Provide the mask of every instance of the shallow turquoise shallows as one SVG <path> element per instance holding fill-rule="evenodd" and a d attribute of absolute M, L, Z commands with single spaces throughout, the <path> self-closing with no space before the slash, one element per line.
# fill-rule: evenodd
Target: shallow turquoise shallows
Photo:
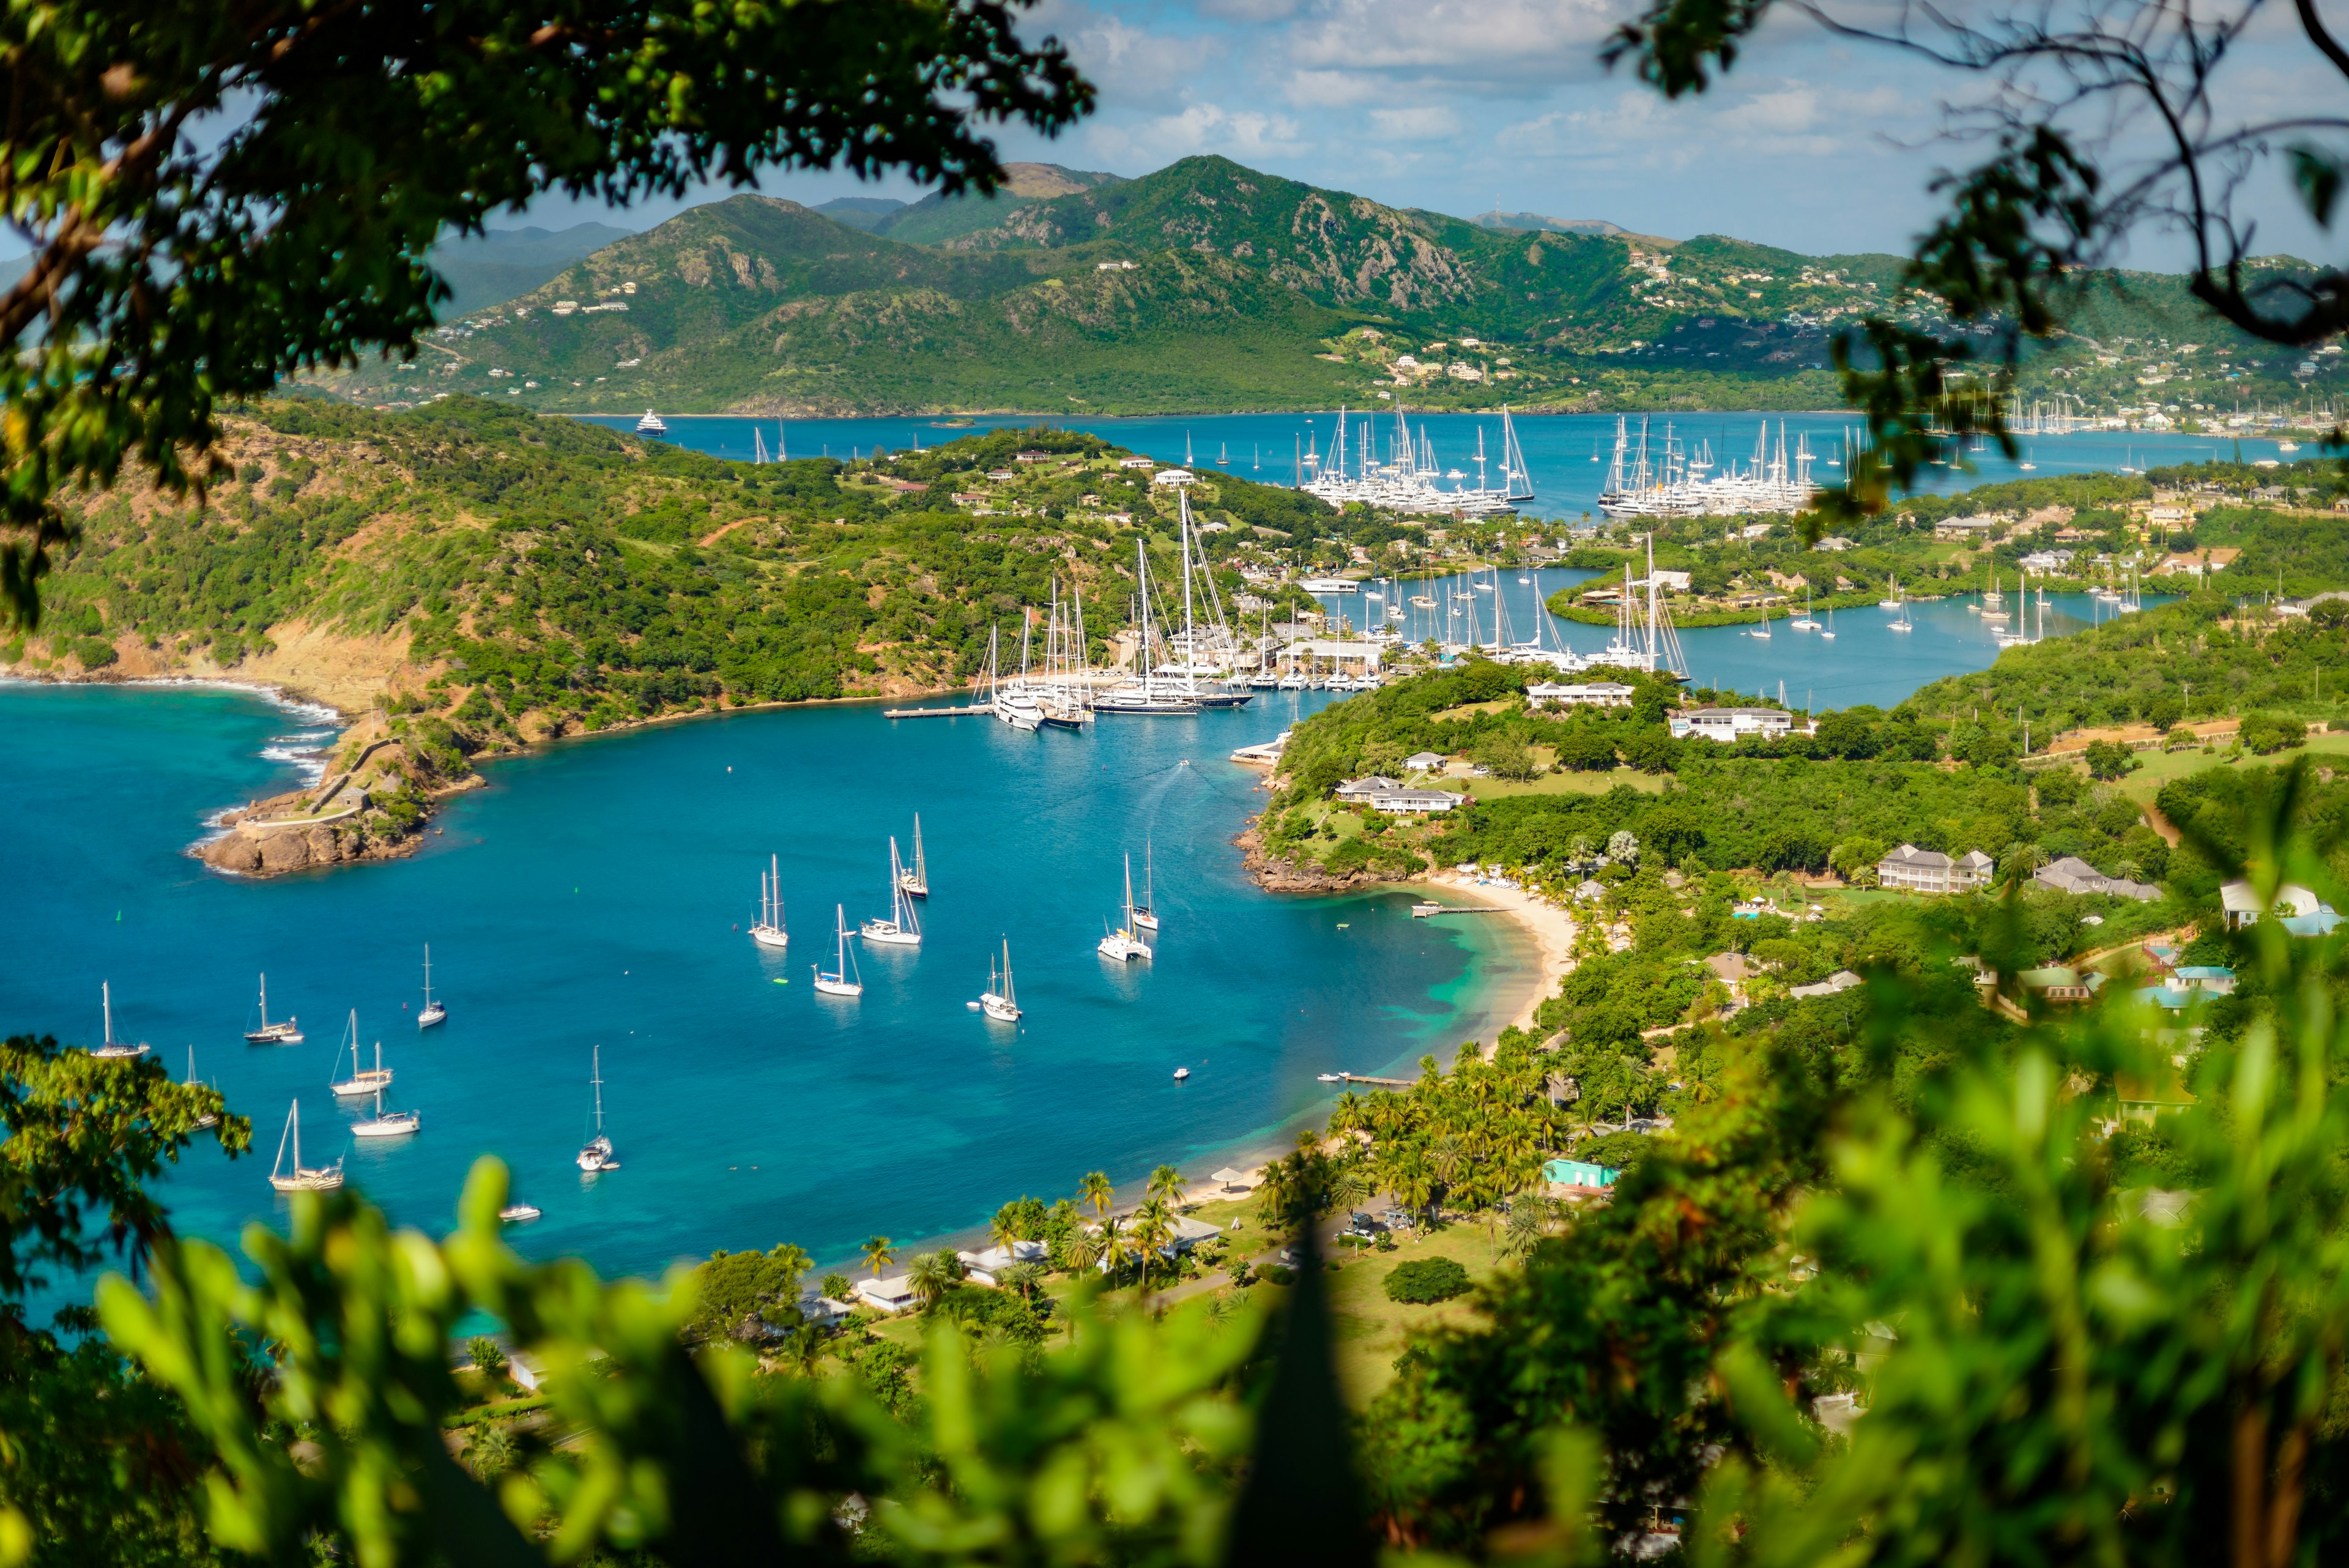
<path fill-rule="evenodd" d="M 1258 775 L 1226 760 L 1328 699 L 1279 693 L 1238 714 L 1102 721 L 1093 734 L 1020 734 L 987 719 L 888 722 L 868 705 L 730 715 L 564 744 L 488 767 L 489 786 L 452 801 L 417 857 L 259 883 L 214 876 L 181 854 L 211 811 L 294 783 L 289 764 L 260 755 L 302 726 L 287 711 L 235 691 L 0 686 L 0 743 L 13 805 L 0 864 L 20 914 L 0 983 L 0 1026 L 96 1041 L 101 981 L 112 981 L 119 1033 L 152 1043 L 176 1076 L 194 1065 L 254 1122 L 257 1156 L 233 1163 L 202 1152 L 168 1179 L 168 1201 L 183 1230 L 228 1241 L 247 1220 L 283 1213 L 264 1180 L 293 1098 L 301 1099 L 305 1161 L 347 1158 L 355 1180 L 400 1220 L 442 1229 L 472 1158 L 498 1153 L 546 1218 L 516 1234 L 533 1254 L 579 1253 L 608 1271 L 649 1272 L 682 1256 L 791 1241 L 837 1262 L 870 1233 L 917 1240 L 979 1224 L 1006 1198 L 1063 1195 L 1091 1168 L 1131 1183 L 1164 1159 L 1202 1173 L 1273 1145 L 1285 1121 L 1327 1099 L 1320 1072 L 1373 1072 L 1494 1031 L 1476 998 L 1523 987 L 1530 949 L 1504 921 L 1413 921 L 1407 894 L 1276 898 L 1247 881 L 1231 841 L 1258 801 Z M 834 902 L 852 922 L 885 911 L 888 836 L 907 849 L 919 810 L 932 886 L 919 952 L 856 950 L 866 990 L 856 1002 L 815 996 L 811 968 L 832 961 Z M 354 1145 L 327 1088 L 347 1013 L 397 1075 L 388 1105 L 421 1109 L 421 1135 L 394 1146 Z M 1154 962 L 1116 969 L 1093 951 L 1120 899 L 1123 854 L 1142 881 L 1148 846 L 1163 926 Z M 588 1130 L 590 1047 L 599 1044 L 618 1172 L 584 1179 L 573 1160 Z M 769 854 L 779 855 L 791 946 L 770 957 L 747 937 Z M 1007 937 L 1026 1018 L 1014 1029 L 969 1010 Z M 242 1043 L 264 970 L 274 1016 L 298 1014 L 307 1043 L 268 1049 Z M 450 1021 L 420 1035 L 415 1025 L 425 942 Z"/>

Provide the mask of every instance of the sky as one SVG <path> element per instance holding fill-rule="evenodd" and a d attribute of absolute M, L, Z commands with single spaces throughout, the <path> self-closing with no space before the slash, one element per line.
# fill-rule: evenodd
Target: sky
<path fill-rule="evenodd" d="M 1618 0 L 1042 0 L 1022 26 L 1027 36 L 1058 36 L 1102 91 L 1098 112 L 1055 141 L 1019 131 L 999 137 L 1004 156 L 1137 177 L 1192 153 L 1216 153 L 1265 171 L 1384 202 L 1469 217 L 1495 207 L 1566 218 L 1600 218 L 1670 239 L 1718 233 L 1816 254 L 1906 250 L 1934 211 L 1927 187 L 1935 171 L 1979 157 L 1980 146 L 1949 139 L 1951 98 L 1979 84 L 1833 36 L 1790 11 L 1772 17 L 1730 74 L 1702 97 L 1672 103 L 1596 57 L 1610 28 L 1637 7 Z M 2266 107 L 2303 98 L 2333 113 L 2340 88 L 2284 25 L 2262 28 L 2230 68 L 2241 101 Z M 2263 248 L 2329 253 L 2280 187 L 2253 186 Z M 867 186 L 837 172 L 769 175 L 760 189 L 812 204 L 839 194 L 920 195 L 904 181 Z M 554 226 L 588 218 L 646 228 L 691 202 L 649 205 L 620 216 L 550 201 L 522 220 Z M 2125 259 L 2129 265 L 2168 267 L 2184 259 L 2180 247 L 2149 237 Z"/>

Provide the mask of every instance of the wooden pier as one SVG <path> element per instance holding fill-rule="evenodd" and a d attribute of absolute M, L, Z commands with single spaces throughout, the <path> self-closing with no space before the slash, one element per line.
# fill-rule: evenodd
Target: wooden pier
<path fill-rule="evenodd" d="M 885 710 L 883 717 L 893 720 L 904 719 L 952 718 L 966 716 L 992 716 L 993 710 L 988 706 L 971 705 L 959 707 L 905 708 Z"/>
<path fill-rule="evenodd" d="M 1358 1083 L 1390 1088 L 1405 1089 L 1414 1087 L 1418 1081 L 1414 1079 L 1382 1077 L 1348 1073 L 1341 1073 L 1337 1075 L 1346 1083 Z"/>
<path fill-rule="evenodd" d="M 1467 914 L 1480 914 L 1495 915 L 1508 912 L 1501 906 L 1438 906 L 1422 904 L 1413 906 L 1412 912 L 1414 919 L 1423 919 L 1437 915 Z"/>

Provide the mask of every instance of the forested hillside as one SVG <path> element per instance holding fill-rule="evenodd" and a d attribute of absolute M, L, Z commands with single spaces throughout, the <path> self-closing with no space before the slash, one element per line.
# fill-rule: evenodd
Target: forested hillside
<path fill-rule="evenodd" d="M 1019 164 L 1008 192 L 878 211 L 837 207 L 845 223 L 791 202 L 745 194 L 700 207 L 595 253 L 518 299 L 450 320 L 412 366 L 366 365 L 326 383 L 353 401 L 406 406 L 448 391 L 481 391 L 542 410 L 755 410 L 798 414 L 986 410 L 1105 413 L 1360 405 L 1383 396 L 1420 407 L 1620 408 L 1818 408 L 1835 403 L 1830 337 L 1865 314 L 1945 328 L 1937 301 L 1901 287 L 1902 261 L 1888 254 L 1813 257 L 1715 235 L 1672 243 L 1628 234 L 1502 229 L 1270 176 L 1217 157 L 1193 157 L 1139 179 Z M 2096 272 L 2076 280 L 2075 330 L 2036 351 L 2024 381 L 2033 398 L 2069 397 L 2100 408 L 2159 385 L 2205 409 L 2333 386 L 2338 361 L 2299 363 L 2214 325 L 2171 276 Z"/>
<path fill-rule="evenodd" d="M 990 626 L 1016 639 L 1022 609 L 1048 602 L 1054 576 L 1082 589 L 1096 640 L 1123 623 L 1137 537 L 1172 564 L 1171 493 L 1115 465 L 1113 451 L 1093 438 L 1050 431 L 1003 431 L 880 461 L 734 464 L 578 423 L 461 398 L 408 414 L 377 414 L 305 400 L 257 407 L 233 432 L 233 477 L 203 509 L 123 493 L 91 506 L 52 584 L 43 634 L 0 646 L 0 661 L 33 674 L 216 672 L 281 680 L 343 703 L 444 716 L 471 750 L 702 707 L 910 692 L 960 683 L 984 662 Z M 1294 493 L 1217 474 L 1194 495 L 1203 516 L 1310 526 Z M 350 691 L 322 690 L 292 662 L 357 664 Z M 1050 452 L 1008 482 L 988 481 L 1019 447 Z M 951 499 L 957 487 L 992 502 L 978 516 Z"/>

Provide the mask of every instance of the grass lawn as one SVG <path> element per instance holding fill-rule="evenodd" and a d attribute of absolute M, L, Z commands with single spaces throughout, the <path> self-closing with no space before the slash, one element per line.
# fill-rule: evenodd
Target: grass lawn
<path fill-rule="evenodd" d="M 1569 794 L 1603 794 L 1621 784 L 1646 793 L 1661 793 L 1668 782 L 1666 775 L 1650 774 L 1632 768 L 1619 766 L 1608 772 L 1575 772 L 1551 773 L 1532 781 L 1517 782 L 1488 777 L 1465 780 L 1465 790 L 1478 800 L 1514 796 Z"/>
<path fill-rule="evenodd" d="M 1479 1319 L 1465 1297 L 1431 1305 L 1409 1305 L 1390 1301 L 1382 1289 L 1386 1277 L 1398 1264 L 1415 1258 L 1443 1256 L 1458 1261 L 1477 1283 L 1493 1272 L 1489 1239 L 1482 1224 L 1460 1222 L 1403 1244 L 1392 1252 L 1339 1251 L 1334 1259 L 1340 1266 L 1328 1276 L 1335 1320 L 1339 1375 L 1350 1405 L 1361 1409 L 1393 1379 L 1392 1364 L 1404 1349 L 1411 1332 L 1443 1324 L 1468 1325 Z"/>
<path fill-rule="evenodd" d="M 2234 763 L 2199 750 L 2138 753 L 2142 765 L 2119 782 L 2118 787 L 2123 795 L 2140 804 L 2149 804 L 2163 785 L 2178 778 L 2209 768 L 2281 763 L 2303 752 L 2323 757 L 2349 756 L 2349 733 L 2312 735 L 2303 746 L 2291 748 L 2264 757 L 2248 754 Z"/>

